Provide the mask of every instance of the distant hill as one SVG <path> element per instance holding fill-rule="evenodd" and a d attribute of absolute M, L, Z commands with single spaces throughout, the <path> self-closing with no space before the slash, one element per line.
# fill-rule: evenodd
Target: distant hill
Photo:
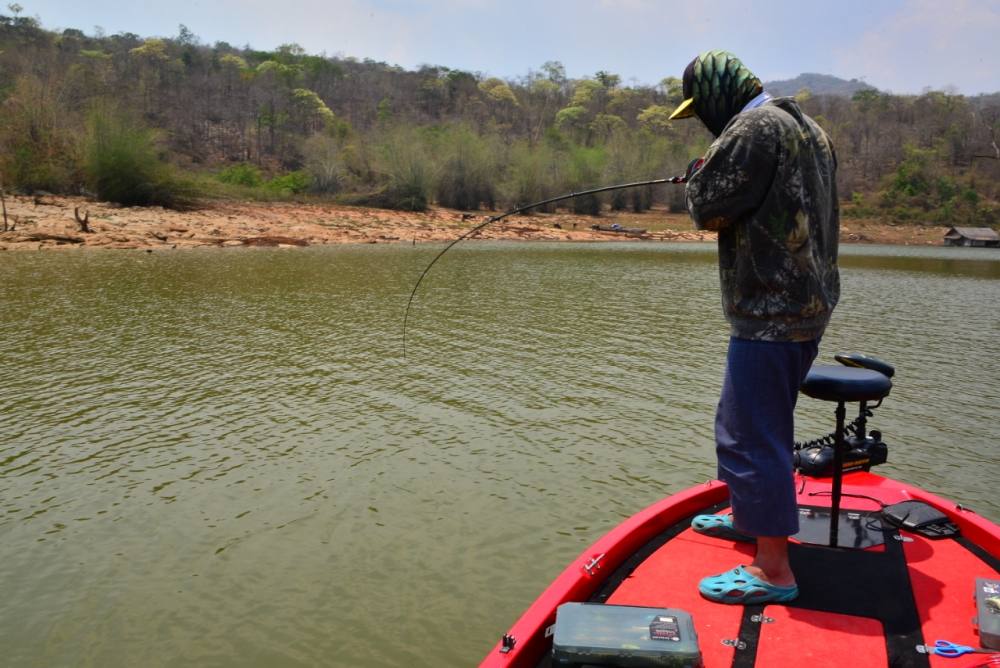
<path fill-rule="evenodd" d="M 874 87 L 856 79 L 846 80 L 830 75 L 814 73 L 803 73 L 797 77 L 787 80 L 765 82 L 765 88 L 774 95 L 785 96 L 794 95 L 804 88 L 809 90 L 813 95 L 836 95 L 849 97 L 861 90 L 878 90 Z"/>

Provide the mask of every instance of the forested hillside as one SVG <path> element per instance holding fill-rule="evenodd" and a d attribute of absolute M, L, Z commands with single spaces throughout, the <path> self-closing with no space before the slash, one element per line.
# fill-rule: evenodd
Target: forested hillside
<path fill-rule="evenodd" d="M 465 209 L 511 205 L 589 186 L 682 173 L 687 162 L 704 151 L 712 138 L 697 122 L 666 120 L 680 96 L 679 80 L 669 76 L 655 86 L 625 86 L 614 73 L 598 72 L 589 79 L 569 80 L 561 63 L 551 62 L 512 81 L 441 66 L 426 66 L 414 71 L 374 61 L 312 55 L 292 43 L 270 52 L 202 42 L 182 25 L 172 38 L 144 38 L 133 34 L 87 35 L 78 30 L 48 31 L 35 20 L 12 11 L 0 20 L 0 179 L 6 189 L 82 192 L 127 204 L 157 203 L 180 207 L 199 196 L 280 197 L 310 193 L 352 203 L 420 210 L 430 202 Z M 839 153 L 841 194 L 855 213 L 919 222 L 995 224 L 1000 220 L 1000 94 L 971 98 L 939 92 L 903 97 L 863 89 L 850 97 L 799 95 L 806 110 L 830 132 Z M 638 191 L 610 196 L 602 205 L 643 211 L 653 205 L 653 191 Z M 598 213 L 603 202 L 581 199 L 572 204 L 579 213 Z M 681 207 L 680 188 L 658 193 L 672 209 Z"/>
<path fill-rule="evenodd" d="M 861 91 L 869 90 L 876 91 L 875 87 L 857 79 L 845 80 L 834 76 L 814 73 L 803 73 L 793 79 L 770 81 L 765 84 L 768 91 L 775 95 L 790 96 L 806 91 L 813 95 L 834 95 L 850 97 Z"/>

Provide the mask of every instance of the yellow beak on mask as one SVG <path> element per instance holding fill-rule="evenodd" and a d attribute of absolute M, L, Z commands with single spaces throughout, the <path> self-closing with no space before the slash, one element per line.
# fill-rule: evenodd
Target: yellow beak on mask
<path fill-rule="evenodd" d="M 695 112 L 693 106 L 694 98 L 688 98 L 681 103 L 672 113 L 669 117 L 669 120 L 688 118 L 694 116 Z"/>

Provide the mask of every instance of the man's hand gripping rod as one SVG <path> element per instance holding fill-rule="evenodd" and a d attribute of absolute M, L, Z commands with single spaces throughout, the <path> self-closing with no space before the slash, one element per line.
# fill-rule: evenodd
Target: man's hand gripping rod
<path fill-rule="evenodd" d="M 464 233 L 452 241 L 436 255 L 423 271 L 416 282 L 409 297 L 404 315 L 403 332 L 403 358 L 406 359 L 406 333 L 410 309 L 417 290 L 425 277 L 433 266 L 448 250 L 461 241 L 474 235 L 487 226 L 510 216 L 527 211 L 534 208 L 582 196 L 629 188 L 665 184 L 681 184 L 687 182 L 689 175 L 602 187 L 585 191 L 575 192 L 544 200 L 510 210 L 490 218 Z"/>

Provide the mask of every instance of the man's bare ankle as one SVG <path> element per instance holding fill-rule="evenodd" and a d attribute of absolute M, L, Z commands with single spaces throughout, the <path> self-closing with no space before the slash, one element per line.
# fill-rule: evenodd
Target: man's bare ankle
<path fill-rule="evenodd" d="M 778 586 L 792 586 L 796 584 L 794 573 L 786 566 L 785 568 L 775 567 L 765 568 L 759 564 L 754 563 L 747 567 L 748 571 L 753 575 L 766 582 Z"/>

